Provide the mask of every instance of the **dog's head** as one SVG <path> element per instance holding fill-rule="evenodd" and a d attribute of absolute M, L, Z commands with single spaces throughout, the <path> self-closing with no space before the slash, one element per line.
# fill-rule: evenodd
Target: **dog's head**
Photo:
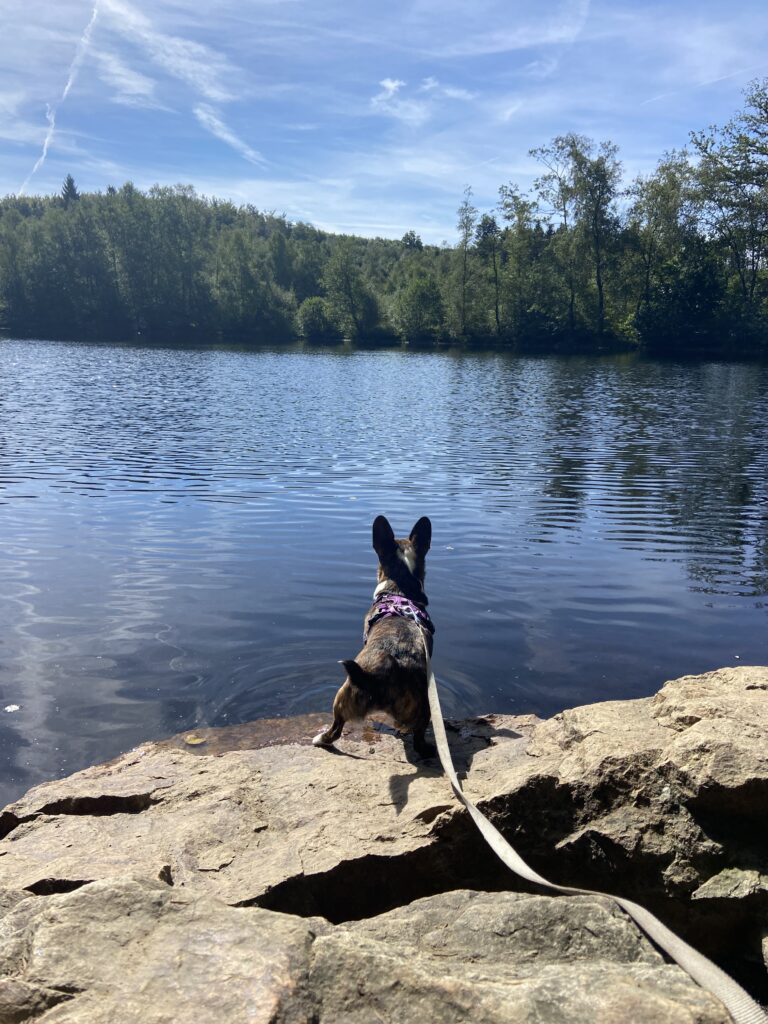
<path fill-rule="evenodd" d="M 394 581 L 406 597 L 423 604 L 428 603 L 424 590 L 425 568 L 425 559 L 431 543 L 431 523 L 428 517 L 421 517 L 414 526 L 408 538 L 396 539 L 387 518 L 381 515 L 374 520 L 372 528 L 372 537 L 373 547 L 379 559 L 378 576 L 379 582 L 388 579 Z"/>

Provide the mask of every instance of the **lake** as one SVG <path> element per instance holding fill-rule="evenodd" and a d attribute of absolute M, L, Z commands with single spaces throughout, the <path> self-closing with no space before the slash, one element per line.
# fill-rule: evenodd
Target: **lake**
<path fill-rule="evenodd" d="M 436 632 L 435 666 L 447 715 L 532 712 L 545 716 L 585 702 L 650 695 L 667 679 L 731 664 L 766 663 L 768 568 L 768 366 L 714 362 L 685 365 L 622 357 L 521 358 L 510 355 L 381 351 L 255 351 L 118 346 L 3 340 L 0 348 L 0 806 L 40 781 L 69 773 L 145 741 L 196 727 L 328 710 L 343 674 L 336 661 L 356 654 L 376 572 L 369 534 L 373 517 L 384 512 L 400 536 L 424 513 L 434 522 L 427 585 Z"/>

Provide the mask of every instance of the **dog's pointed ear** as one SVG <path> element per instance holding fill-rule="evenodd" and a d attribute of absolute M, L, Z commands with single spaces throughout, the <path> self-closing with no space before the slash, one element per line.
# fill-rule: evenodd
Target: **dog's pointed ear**
<path fill-rule="evenodd" d="M 378 515 L 373 523 L 372 530 L 372 541 L 373 547 L 378 556 L 381 563 L 386 564 L 391 561 L 394 556 L 397 546 L 393 531 L 387 519 L 382 515 Z"/>
<path fill-rule="evenodd" d="M 414 526 L 410 534 L 409 538 L 414 545 L 418 554 L 423 556 L 430 550 L 432 530 L 431 521 L 425 516 L 420 518 Z"/>

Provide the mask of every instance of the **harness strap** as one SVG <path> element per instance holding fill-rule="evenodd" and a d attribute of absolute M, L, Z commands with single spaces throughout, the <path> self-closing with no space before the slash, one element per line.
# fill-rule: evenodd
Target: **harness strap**
<path fill-rule="evenodd" d="M 375 599 L 376 610 L 368 618 L 365 625 L 363 639 L 366 643 L 370 628 L 382 618 L 393 617 L 401 617 L 409 619 L 431 634 L 435 633 L 435 628 L 429 615 L 424 607 L 409 599 L 399 594 L 385 593 Z"/>
<path fill-rule="evenodd" d="M 527 864 L 477 806 L 464 794 L 452 761 L 426 638 L 422 631 L 428 681 L 428 694 L 433 729 L 440 761 L 456 797 L 465 807 L 487 843 L 507 867 L 524 879 L 559 893 L 602 896 L 612 900 L 628 913 L 645 933 L 699 984 L 723 1003 L 736 1024 L 768 1024 L 768 1016 L 740 985 L 715 964 L 679 937 L 647 910 L 633 901 L 617 896 L 580 888 L 555 884 L 542 877 Z"/>

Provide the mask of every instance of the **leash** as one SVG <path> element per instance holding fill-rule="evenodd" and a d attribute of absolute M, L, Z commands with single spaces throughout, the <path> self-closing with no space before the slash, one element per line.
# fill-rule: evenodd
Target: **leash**
<path fill-rule="evenodd" d="M 502 862 L 516 874 L 528 881 L 557 892 L 566 894 L 603 896 L 612 900 L 631 916 L 643 931 L 703 988 L 708 991 L 724 1004 L 736 1024 L 768 1024 L 768 1016 L 756 1001 L 725 972 L 669 929 L 650 912 L 638 904 L 619 896 L 552 883 L 540 875 L 528 865 L 483 813 L 464 793 L 454 767 L 448 743 L 434 674 L 424 631 L 420 629 L 425 653 L 428 684 L 428 694 L 432 723 L 440 762 L 458 800 L 464 805 L 483 837 Z"/>

